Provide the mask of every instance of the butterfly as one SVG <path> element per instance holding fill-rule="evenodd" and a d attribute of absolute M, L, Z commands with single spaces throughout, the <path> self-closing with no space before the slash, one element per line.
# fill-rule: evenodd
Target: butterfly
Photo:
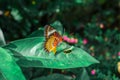
<path fill-rule="evenodd" d="M 49 52 L 53 52 L 55 54 L 56 53 L 56 49 L 59 44 L 63 41 L 62 36 L 56 31 L 57 30 L 48 25 L 45 26 L 44 34 L 45 38 L 44 47 L 45 51 Z"/>

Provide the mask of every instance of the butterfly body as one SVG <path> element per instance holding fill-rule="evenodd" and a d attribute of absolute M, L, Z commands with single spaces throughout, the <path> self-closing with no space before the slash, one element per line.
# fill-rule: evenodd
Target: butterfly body
<path fill-rule="evenodd" d="M 46 26 L 45 27 L 45 33 L 44 31 L 45 35 L 45 38 L 46 40 L 44 44 L 44 49 L 48 52 L 52 52 L 56 53 L 56 49 L 58 45 L 62 42 L 62 37 L 55 29 L 48 25 Z"/>

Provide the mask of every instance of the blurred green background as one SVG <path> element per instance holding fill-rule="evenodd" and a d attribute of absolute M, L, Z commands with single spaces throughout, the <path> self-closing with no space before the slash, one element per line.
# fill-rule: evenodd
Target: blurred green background
<path fill-rule="evenodd" d="M 65 35 L 72 38 L 73 37 L 78 39 L 78 43 L 74 45 L 83 49 L 84 49 L 101 62 L 99 63 L 101 64 L 95 64 L 90 66 L 86 68 L 86 73 L 88 73 L 89 78 L 85 79 L 88 80 L 119 80 L 120 72 L 120 61 L 120 1 L 118 0 L 0 0 L 0 27 L 4 33 L 5 39 L 8 43 L 11 41 L 24 38 L 31 34 L 33 32 L 39 29 L 39 28 L 43 28 L 46 24 L 50 24 L 55 22 L 56 21 L 60 21 L 63 26 L 65 30 Z M 58 73 L 65 74 L 65 75 L 69 75 L 72 73 L 68 71 L 67 70 L 63 72 L 59 70 L 56 70 L 53 72 Z M 26 69 L 34 73 L 38 76 L 43 76 L 36 70 L 38 69 Z M 28 80 L 33 80 L 35 76 L 33 77 L 30 72 L 30 76 Z M 48 75 L 46 74 L 50 71 L 48 69 L 43 75 Z M 77 78 L 76 78 L 76 80 L 82 80 Z M 28 74 L 24 72 L 24 70 L 23 69 L 24 74 Z M 77 76 L 76 74 L 73 75 Z"/>

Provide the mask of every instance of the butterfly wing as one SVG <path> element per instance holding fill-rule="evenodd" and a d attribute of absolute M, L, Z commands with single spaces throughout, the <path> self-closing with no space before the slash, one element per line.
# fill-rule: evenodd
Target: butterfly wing
<path fill-rule="evenodd" d="M 56 33 L 56 30 L 50 26 L 48 25 L 45 26 L 44 34 L 45 38 L 49 38 L 49 36 L 53 34 L 55 31 Z"/>
<path fill-rule="evenodd" d="M 54 51 L 52 52 L 56 53 L 56 48 L 58 45 L 59 44 L 62 42 L 62 37 L 58 32 L 57 33 L 55 29 L 48 25 L 46 26 L 45 27 L 45 33 L 44 31 L 45 35 L 46 39 L 45 37 L 46 40 L 44 44 L 44 49 L 48 52 Z"/>
<path fill-rule="evenodd" d="M 49 52 L 54 51 L 52 52 L 56 53 L 56 49 L 57 45 L 56 38 L 54 36 L 50 36 L 45 42 L 44 47 L 47 52 Z"/>

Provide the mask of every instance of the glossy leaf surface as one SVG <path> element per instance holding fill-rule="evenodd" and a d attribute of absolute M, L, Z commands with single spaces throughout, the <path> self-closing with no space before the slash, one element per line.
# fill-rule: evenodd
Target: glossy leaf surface
<path fill-rule="evenodd" d="M 37 67 L 52 68 L 63 69 L 70 68 L 81 67 L 85 67 L 95 63 L 99 63 L 96 59 L 89 55 L 88 53 L 81 49 L 76 47 L 71 46 L 67 45 L 69 44 L 63 43 L 57 47 L 57 52 L 55 56 L 54 53 L 48 53 L 44 50 L 43 46 L 44 42 L 44 37 L 34 37 L 32 38 L 28 38 L 20 40 L 14 41 L 7 45 L 6 48 L 10 49 L 15 52 L 14 53 L 13 55 L 17 57 L 19 59 L 17 60 L 20 65 L 28 67 Z M 67 50 L 65 49 L 69 47 L 67 46 L 72 47 L 73 47 L 71 51 L 69 53 L 65 53 L 64 50 Z"/>

